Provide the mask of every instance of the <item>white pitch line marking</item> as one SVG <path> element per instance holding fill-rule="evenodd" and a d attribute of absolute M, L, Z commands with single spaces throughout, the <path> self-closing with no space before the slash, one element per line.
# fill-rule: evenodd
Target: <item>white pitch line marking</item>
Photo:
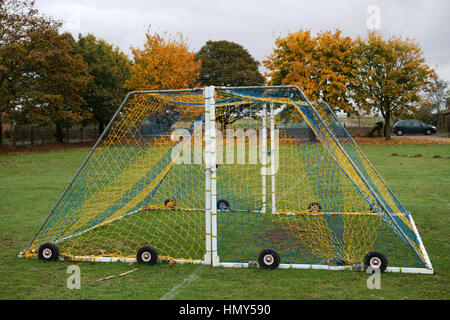
<path fill-rule="evenodd" d="M 198 279 L 198 274 L 200 270 L 200 268 L 197 268 L 195 271 L 182 281 L 171 289 L 171 290 L 164 295 L 160 300 L 171 300 L 178 292 L 182 287 L 189 284 L 197 279 Z"/>

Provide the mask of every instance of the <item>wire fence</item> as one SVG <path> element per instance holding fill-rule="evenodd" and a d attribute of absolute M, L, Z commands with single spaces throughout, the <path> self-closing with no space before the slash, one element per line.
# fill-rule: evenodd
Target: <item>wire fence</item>
<path fill-rule="evenodd" d="M 3 144 L 11 146 L 31 145 L 40 144 L 52 144 L 58 142 L 56 135 L 56 129 L 53 127 L 37 127 L 26 125 L 21 125 L 3 124 Z M 63 128 L 62 131 L 63 142 L 65 143 L 86 142 L 98 139 L 101 133 L 98 125 L 89 125 L 87 126 L 75 125 L 69 128 Z"/>
<path fill-rule="evenodd" d="M 53 127 L 35 127 L 27 125 L 15 125 L 3 124 L 3 144 L 11 146 L 16 146 L 42 144 L 52 144 L 58 142 L 56 138 L 56 129 Z M 64 143 L 81 143 L 94 140 L 97 140 L 101 133 L 97 124 L 87 126 L 75 125 L 69 128 L 63 128 L 62 130 Z M 359 137 L 363 137 L 368 136 L 373 127 L 369 126 L 345 125 L 346 129 L 352 136 Z"/>

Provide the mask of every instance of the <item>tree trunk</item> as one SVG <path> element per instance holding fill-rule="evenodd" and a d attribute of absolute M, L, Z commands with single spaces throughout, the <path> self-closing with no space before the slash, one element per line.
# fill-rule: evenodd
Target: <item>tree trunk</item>
<path fill-rule="evenodd" d="M 55 132 L 56 141 L 59 143 L 63 143 L 64 141 L 64 133 L 60 125 L 58 124 L 56 124 L 56 134 Z"/>
<path fill-rule="evenodd" d="M 49 140 L 50 144 L 53 144 L 53 130 L 52 126 L 49 126 L 48 128 L 49 136 Z"/>
<path fill-rule="evenodd" d="M 13 136 L 12 139 L 13 145 L 15 148 L 17 141 L 17 127 L 15 121 L 12 121 L 13 131 L 12 129 L 13 133 L 12 131 Z"/>
<path fill-rule="evenodd" d="M 391 135 L 390 118 L 390 113 L 386 113 L 385 118 L 384 116 L 385 123 L 384 127 L 385 137 L 386 140 L 390 140 L 391 139 Z"/>
<path fill-rule="evenodd" d="M 104 129 L 104 124 L 103 120 L 98 120 L 99 128 L 99 135 L 101 135 L 103 133 Z"/>
<path fill-rule="evenodd" d="M 449 132 L 450 134 L 450 114 L 447 114 L 446 119 L 447 132 Z"/>
<path fill-rule="evenodd" d="M 3 133 L 2 120 L 2 116 L 0 112 L 0 145 L 3 144 Z"/>
<path fill-rule="evenodd" d="M 30 142 L 31 146 L 34 146 L 34 129 L 32 125 L 30 128 Z"/>

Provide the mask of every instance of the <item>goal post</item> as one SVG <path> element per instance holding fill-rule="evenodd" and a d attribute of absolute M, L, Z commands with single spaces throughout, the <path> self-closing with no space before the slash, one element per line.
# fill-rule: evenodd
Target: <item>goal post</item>
<path fill-rule="evenodd" d="M 21 255 L 51 259 L 42 252 L 51 254 L 55 245 L 61 257 L 74 260 L 155 262 L 155 254 L 160 261 L 169 260 L 228 267 L 258 264 L 263 267 L 328 269 L 333 270 L 348 269 L 357 264 L 387 266 L 386 271 L 433 273 L 432 266 L 411 214 L 404 207 L 342 125 L 330 107 L 325 102 L 312 102 L 295 86 L 224 87 L 210 87 L 194 89 L 132 92 L 127 96 L 44 222 Z"/>
<path fill-rule="evenodd" d="M 205 101 L 205 156 L 206 178 L 206 188 L 205 193 L 206 201 L 208 204 L 206 215 L 206 233 L 207 241 L 211 242 L 206 246 L 211 248 L 209 253 L 207 249 L 206 254 L 210 256 L 208 262 L 214 266 L 218 265 L 217 246 L 217 209 L 216 202 L 217 198 L 216 185 L 216 167 L 217 163 L 216 148 L 215 103 L 215 86 L 205 87 L 204 93 Z"/>

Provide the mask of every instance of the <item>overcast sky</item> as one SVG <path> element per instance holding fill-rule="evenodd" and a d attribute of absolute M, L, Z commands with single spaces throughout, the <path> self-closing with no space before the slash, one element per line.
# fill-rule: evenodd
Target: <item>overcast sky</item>
<path fill-rule="evenodd" d="M 353 37 L 360 35 L 365 36 L 368 31 L 367 23 L 379 23 L 380 31 L 386 36 L 397 35 L 416 39 L 423 49 L 426 59 L 437 71 L 440 77 L 450 82 L 450 0 L 400 0 L 396 1 L 380 0 L 321 0 L 317 1 L 283 0 L 225 0 L 221 1 L 205 0 L 37 0 L 36 4 L 41 12 L 64 22 L 64 29 L 76 35 L 90 33 L 120 47 L 126 53 L 130 55 L 130 46 L 142 47 L 148 27 L 157 32 L 181 33 L 187 38 L 191 50 L 197 51 L 209 40 L 226 40 L 236 42 L 244 46 L 259 61 L 264 60 L 272 51 L 274 39 L 279 36 L 302 29 L 309 29 L 314 33 L 322 31 L 340 29 L 344 34 Z M 379 10 L 379 21 L 375 10 L 371 9 L 374 4 Z"/>

